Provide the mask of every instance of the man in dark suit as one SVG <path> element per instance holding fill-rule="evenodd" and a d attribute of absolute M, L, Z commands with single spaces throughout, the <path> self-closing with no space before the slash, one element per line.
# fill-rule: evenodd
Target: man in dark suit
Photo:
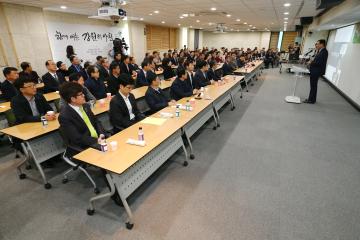
<path fill-rule="evenodd" d="M 194 89 L 193 83 L 194 75 L 193 70 L 194 72 L 194 63 L 190 61 L 186 61 L 184 64 L 184 65 L 186 72 L 187 76 L 186 81 L 191 87 L 191 89 Z M 180 70 L 182 69 L 178 69 L 178 72 L 182 71 Z"/>
<path fill-rule="evenodd" d="M 61 73 L 57 72 L 57 67 L 54 61 L 52 60 L 48 60 L 45 64 L 48 71 L 48 73 L 47 73 L 42 76 L 42 80 L 44 84 L 44 92 L 46 93 L 58 91 L 61 84 L 66 81 L 64 76 Z"/>
<path fill-rule="evenodd" d="M 163 91 L 159 86 L 160 86 L 160 80 L 158 76 L 154 73 L 150 71 L 147 76 L 147 80 L 150 84 L 150 85 L 147 90 L 145 95 L 145 99 L 147 103 L 150 108 L 151 109 L 149 113 L 151 114 L 156 112 L 174 103 L 176 101 L 170 101 L 170 99 Z"/>
<path fill-rule="evenodd" d="M 187 77 L 185 70 L 181 70 L 179 71 L 178 72 L 178 76 L 174 81 L 171 86 L 170 91 L 171 98 L 177 101 L 185 97 L 189 97 L 195 94 L 198 94 L 198 90 L 196 89 L 192 89 L 190 84 L 186 81 Z"/>
<path fill-rule="evenodd" d="M 71 65 L 68 69 L 68 71 L 69 75 L 73 73 L 81 72 L 82 68 L 82 66 L 81 66 L 79 58 L 75 55 L 72 55 L 70 58 Z"/>
<path fill-rule="evenodd" d="M 318 40 L 315 46 L 318 51 L 318 52 L 314 59 L 310 64 L 310 91 L 308 99 L 307 99 L 302 102 L 312 104 L 316 103 L 318 81 L 319 77 L 325 74 L 327 58 L 328 58 L 328 52 L 326 48 L 326 41 L 323 39 L 319 40 Z"/>
<path fill-rule="evenodd" d="M 113 61 L 110 65 L 110 76 L 107 82 L 107 88 L 109 93 L 110 91 L 111 95 L 116 95 L 117 91 L 118 93 L 118 89 L 120 82 L 119 75 L 120 77 L 120 68 L 119 64 L 115 61 Z"/>
<path fill-rule="evenodd" d="M 141 68 L 137 76 L 136 87 L 136 88 L 144 86 L 149 86 L 150 84 L 147 79 L 147 76 L 149 72 L 153 72 L 151 70 L 151 65 L 149 61 L 147 59 L 143 61 L 141 65 L 142 69 Z"/>
<path fill-rule="evenodd" d="M 217 65 L 216 61 L 212 60 L 210 62 L 210 67 L 208 71 L 207 72 L 207 76 L 209 80 L 213 80 L 216 81 L 221 80 L 221 77 L 218 76 L 215 71 L 217 66 Z"/>
<path fill-rule="evenodd" d="M 41 116 L 45 116 L 48 121 L 56 120 L 56 115 L 50 115 L 46 113 L 49 111 L 53 111 L 53 110 L 46 100 L 43 95 L 37 93 L 36 86 L 35 84 L 29 76 L 26 75 L 19 79 L 14 83 L 19 92 L 19 94 L 12 98 L 11 103 L 11 107 L 14 114 L 16 118 L 16 123 L 18 124 L 28 122 L 41 122 Z"/>
<path fill-rule="evenodd" d="M 110 73 L 109 75 L 109 60 L 106 58 L 102 58 L 102 61 L 101 59 L 99 69 L 100 77 L 103 81 L 107 81 L 109 77 Z"/>
<path fill-rule="evenodd" d="M 134 80 L 127 74 L 120 74 L 120 81 L 119 90 L 117 94 L 113 97 L 110 103 L 110 109 L 109 111 L 110 121 L 114 128 L 114 132 L 116 133 L 128 127 L 141 120 L 145 117 L 138 109 L 134 95 L 130 93 L 134 86 Z"/>
<path fill-rule="evenodd" d="M 85 85 L 89 90 L 96 98 L 97 99 L 101 99 L 106 97 L 107 90 L 105 85 L 102 79 L 100 79 L 99 74 L 99 70 L 94 65 L 90 65 L 87 69 L 87 74 L 88 72 L 89 78 L 85 81 Z"/>
<path fill-rule="evenodd" d="M 227 55 L 225 59 L 225 63 L 224 63 L 222 68 L 223 70 L 223 74 L 224 76 L 228 75 L 232 75 L 234 70 L 235 69 L 231 66 L 230 62 L 230 58 L 232 58 L 228 55 L 228 57 Z"/>
<path fill-rule="evenodd" d="M 14 85 L 15 81 L 19 78 L 18 70 L 16 68 L 12 67 L 7 67 L 3 69 L 3 73 L 6 79 L 4 81 L 0 86 L 2 94 L 2 98 L 7 101 L 10 101 L 13 97 L 17 95 L 17 90 L 15 86 Z"/>
<path fill-rule="evenodd" d="M 198 66 L 199 68 L 196 72 L 193 81 L 193 86 L 195 89 L 199 89 L 208 85 L 210 85 L 215 81 L 213 80 L 209 80 L 206 74 L 206 73 L 208 69 L 208 65 L 206 61 L 204 60 L 202 60 L 198 62 Z"/>
<path fill-rule="evenodd" d="M 131 76 L 132 74 L 130 64 L 130 57 L 128 55 L 124 55 L 122 61 L 121 66 L 120 64 L 121 73 L 125 73 Z"/>
<path fill-rule="evenodd" d="M 60 95 L 66 102 L 62 108 L 59 117 L 60 128 L 68 141 L 69 146 L 79 150 L 79 152 L 89 147 L 100 148 L 98 141 L 100 134 L 104 134 L 104 130 L 93 114 L 90 108 L 86 103 L 85 97 L 83 93 L 83 87 L 79 84 L 75 82 L 70 82 L 62 85 L 60 89 Z"/>
<path fill-rule="evenodd" d="M 27 74 L 28 75 L 29 75 L 31 79 L 32 79 L 35 84 L 37 84 L 39 82 L 39 78 L 41 80 L 39 76 L 36 71 L 33 71 L 31 64 L 28 62 L 22 62 L 20 65 L 23 71 L 19 73 L 19 77 L 20 77 Z"/>

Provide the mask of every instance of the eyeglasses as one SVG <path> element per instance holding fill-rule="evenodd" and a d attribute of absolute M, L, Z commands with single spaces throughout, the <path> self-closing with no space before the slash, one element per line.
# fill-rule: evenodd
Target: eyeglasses
<path fill-rule="evenodd" d="M 34 88 L 37 86 L 34 84 L 30 84 L 32 85 L 25 85 L 21 88 Z"/>

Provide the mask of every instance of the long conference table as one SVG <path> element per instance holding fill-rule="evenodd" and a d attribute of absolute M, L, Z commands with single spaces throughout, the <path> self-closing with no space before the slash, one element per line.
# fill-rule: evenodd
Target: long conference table
<path fill-rule="evenodd" d="M 248 91 L 248 83 L 253 79 L 257 80 L 257 77 L 262 73 L 262 69 L 264 68 L 263 60 L 257 60 L 253 61 L 244 66 L 244 67 L 236 69 L 233 73 L 237 75 L 241 75 L 244 76 L 244 80 L 247 93 Z"/>
<path fill-rule="evenodd" d="M 95 211 L 93 202 L 102 198 L 107 198 L 114 194 L 116 188 L 128 216 L 128 220 L 125 225 L 130 230 L 133 226 L 133 215 L 126 199 L 165 162 L 177 151 L 182 148 L 185 154 L 184 167 L 187 163 L 188 154 L 181 135 L 185 134 L 187 140 L 191 145 L 190 137 L 211 118 L 215 118 L 215 125 L 218 125 L 217 111 L 229 101 L 234 107 L 234 95 L 241 89 L 240 82 L 243 78 L 243 76 L 225 76 L 225 84 L 208 86 L 208 94 L 209 98 L 204 98 L 195 101 L 192 111 L 181 110 L 180 117 L 161 118 L 162 113 L 174 113 L 176 109 L 172 106 L 163 109 L 147 118 L 116 134 L 107 139 L 108 142 L 115 141 L 118 143 L 117 149 L 113 151 L 103 152 L 90 148 L 74 156 L 74 158 L 107 171 L 106 177 L 109 183 L 111 190 L 110 192 L 91 198 L 88 213 L 91 216 Z M 145 134 L 146 145 L 142 147 L 130 145 L 125 142 L 129 139 L 136 139 L 139 127 L 142 127 Z M 177 104 L 185 104 L 191 97 L 179 100 Z"/>

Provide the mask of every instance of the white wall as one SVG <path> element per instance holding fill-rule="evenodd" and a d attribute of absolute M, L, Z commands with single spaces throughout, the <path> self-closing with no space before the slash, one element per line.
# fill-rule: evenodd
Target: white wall
<path fill-rule="evenodd" d="M 214 47 L 218 49 L 222 47 L 226 47 L 230 49 L 234 47 L 242 48 L 241 47 L 248 48 L 246 47 L 252 48 L 256 47 L 260 48 L 264 47 L 267 49 L 269 45 L 270 37 L 270 32 L 247 32 L 225 33 L 223 34 L 219 33 L 215 33 L 204 31 L 203 34 L 203 38 L 202 45 L 209 48 Z"/>
<path fill-rule="evenodd" d="M 203 32 L 201 29 L 199 32 L 199 49 L 203 48 Z"/>
<path fill-rule="evenodd" d="M 184 27 L 183 27 L 179 29 L 179 44 L 178 48 L 181 49 L 185 46 L 184 45 L 188 46 L 188 28 Z"/>
<path fill-rule="evenodd" d="M 306 35 L 306 37 L 302 40 L 304 41 L 303 45 L 303 49 L 302 53 L 306 53 L 311 49 L 315 48 L 315 42 L 319 40 L 319 39 L 323 39 L 327 40 L 329 32 L 327 31 L 312 31 L 312 34 L 309 34 L 308 30 L 307 30 L 302 33 Z"/>
<path fill-rule="evenodd" d="M 131 55 L 135 57 L 137 63 L 139 66 L 144 58 L 147 47 L 146 46 L 146 35 L 144 34 L 145 24 L 141 22 L 135 21 L 130 21 L 129 24 L 129 32 L 131 47 Z"/>
<path fill-rule="evenodd" d="M 188 32 L 188 48 L 190 49 L 194 49 L 194 41 L 195 33 L 194 29 L 189 29 Z"/>

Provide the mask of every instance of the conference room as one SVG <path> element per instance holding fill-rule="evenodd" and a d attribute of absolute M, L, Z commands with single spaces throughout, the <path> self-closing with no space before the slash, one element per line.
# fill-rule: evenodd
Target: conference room
<path fill-rule="evenodd" d="M 0 97 L 0 239 L 254 239 L 357 239 L 360 233 L 359 181 L 360 127 L 360 92 L 358 60 L 360 56 L 360 0 L 251 0 L 202 0 L 198 1 L 156 0 L 59 0 L 0 0 Z"/>

